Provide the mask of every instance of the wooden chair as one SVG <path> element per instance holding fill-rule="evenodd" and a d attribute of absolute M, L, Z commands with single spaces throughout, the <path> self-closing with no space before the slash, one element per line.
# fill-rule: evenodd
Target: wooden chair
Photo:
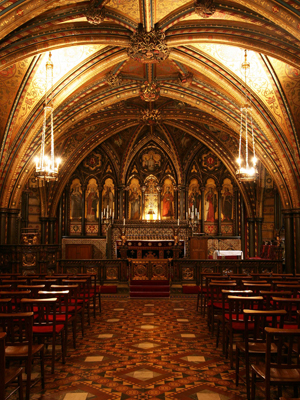
<path fill-rule="evenodd" d="M 264 283 L 266 284 L 260 283 L 254 283 L 246 282 L 248 283 L 244 283 L 243 288 L 245 289 L 252 290 L 254 295 L 257 296 L 259 295 L 260 291 L 264 290 L 265 291 L 272 290 L 272 285 L 269 283 Z"/>
<path fill-rule="evenodd" d="M 22 376 L 23 368 L 10 368 L 6 369 L 5 360 L 5 343 L 6 333 L 1 331 L 0 336 L 0 372 L 1 370 L 0 377 L 0 400 L 6 400 L 10 397 L 16 392 L 19 391 L 19 400 L 23 400 L 23 387 Z M 7 397 L 5 392 L 7 387 L 14 383 L 17 379 L 18 384 L 11 393 Z"/>
<path fill-rule="evenodd" d="M 38 298 L 38 292 L 42 290 L 45 290 L 45 285 L 18 285 L 17 289 L 21 291 L 22 290 L 29 290 L 31 291 L 31 295 L 30 297 L 34 298 Z"/>
<path fill-rule="evenodd" d="M 279 291 L 292 291 L 292 296 L 293 298 L 297 298 L 298 297 L 298 293 L 300 289 L 300 285 L 290 284 L 277 284 L 275 289 Z"/>
<path fill-rule="evenodd" d="M 296 298 L 272 297 L 272 299 L 274 303 L 274 308 L 277 309 L 283 309 L 287 311 L 287 315 L 286 315 L 283 328 L 286 329 L 297 329 L 298 327 L 298 311 L 300 311 L 300 298 Z"/>
<path fill-rule="evenodd" d="M 276 308 L 274 305 L 273 297 L 278 297 L 291 298 L 292 294 L 292 292 L 290 291 L 276 291 L 270 290 L 272 291 L 265 291 L 263 290 L 258 293 L 264 298 L 264 308 L 265 310 L 276 309 Z"/>
<path fill-rule="evenodd" d="M 298 398 L 298 388 L 300 380 L 300 367 L 299 363 L 300 353 L 300 329 L 284 329 L 265 327 L 266 337 L 266 347 L 265 362 L 261 364 L 252 364 L 251 367 L 252 372 L 251 395 L 251 400 L 255 400 L 255 391 L 257 378 L 263 379 L 265 390 L 265 399 L 270 400 L 271 396 L 270 392 L 271 386 L 278 386 L 278 397 L 282 396 L 282 386 L 294 386 L 294 396 Z M 273 360 L 272 347 L 275 343 L 277 347 L 277 353 Z"/>
<path fill-rule="evenodd" d="M 33 285 L 44 285 L 46 291 L 50 290 L 50 286 L 58 283 L 58 280 L 56 279 L 33 279 L 31 283 Z"/>
<path fill-rule="evenodd" d="M 73 284 L 77 284 L 79 287 L 78 297 L 77 301 L 78 305 L 82 305 L 87 315 L 88 325 L 90 325 L 90 296 L 88 288 L 88 284 L 86 279 L 63 279 L 62 282 L 63 285 L 68 284 L 66 285 Z"/>
<path fill-rule="evenodd" d="M 199 302 L 200 304 L 200 312 L 202 315 L 203 311 L 203 304 L 204 294 L 208 293 L 207 292 L 206 281 L 207 279 L 212 278 L 221 277 L 221 273 L 209 272 L 207 273 L 201 273 L 200 276 L 200 285 L 198 289 L 197 302 L 197 312 L 199 309 Z"/>
<path fill-rule="evenodd" d="M 12 311 L 12 305 L 11 303 L 12 299 L 10 298 L 0 298 L 0 313 L 11 313 Z"/>
<path fill-rule="evenodd" d="M 263 296 L 228 296 L 228 314 L 225 314 L 225 356 L 230 359 L 230 368 L 233 369 L 233 343 L 235 334 L 243 334 L 245 330 L 245 324 L 243 310 L 246 309 L 262 309 L 263 305 Z M 254 325 L 250 325 L 248 329 L 253 329 Z"/>
<path fill-rule="evenodd" d="M 11 289 L 14 290 L 16 290 L 18 285 L 22 285 L 21 284 L 25 285 L 27 284 L 27 280 L 25 279 L 18 279 L 4 280 L 3 278 L 2 283 L 4 285 L 11 285 Z"/>
<path fill-rule="evenodd" d="M 230 290 L 224 289 L 221 290 L 222 294 L 222 315 L 219 317 L 217 327 L 216 348 L 218 348 L 219 341 L 220 327 L 221 324 L 222 328 L 222 348 L 224 355 L 225 353 L 225 324 L 226 322 L 225 317 L 226 313 L 228 313 L 229 306 L 228 301 L 228 296 L 250 296 L 254 293 L 250 290 L 246 290 L 232 289 Z"/>
<path fill-rule="evenodd" d="M 78 299 L 79 287 L 76 283 L 75 285 L 52 285 L 50 289 L 52 290 L 50 291 L 69 291 L 69 304 L 68 311 L 73 317 L 73 346 L 75 350 L 76 348 L 76 337 L 77 319 L 78 314 L 80 317 L 82 337 L 84 337 L 84 308 L 82 304 L 80 306 L 78 303 Z"/>
<path fill-rule="evenodd" d="M 95 317 L 96 319 L 96 298 L 98 298 L 99 310 L 100 314 L 101 312 L 101 286 L 97 284 L 97 274 L 95 273 L 89 273 L 83 274 L 79 273 L 81 274 L 75 274 L 77 275 L 73 278 L 78 277 L 75 279 L 87 279 L 89 280 L 90 288 L 90 297 L 93 304 L 94 319 Z M 69 278 L 71 278 L 72 279 L 70 275 Z"/>
<path fill-rule="evenodd" d="M 10 291 L 12 289 L 12 285 L 7 284 L 5 285 L 0 285 L 0 291 Z"/>
<path fill-rule="evenodd" d="M 55 369 L 56 351 L 56 345 L 57 339 L 60 334 L 61 338 L 61 345 L 62 349 L 61 353 L 62 357 L 62 362 L 65 363 L 65 348 L 64 325 L 59 323 L 56 319 L 56 307 L 57 297 L 42 299 L 29 299 L 31 298 L 21 300 L 22 308 L 24 312 L 34 312 L 34 319 L 32 331 L 34 336 L 38 338 L 40 342 L 49 344 L 52 346 L 51 363 L 51 373 L 53 374 Z"/>
<path fill-rule="evenodd" d="M 5 356 L 8 361 L 25 361 L 25 370 L 27 375 L 26 386 L 26 400 L 30 400 L 30 391 L 31 387 L 41 380 L 43 390 L 45 386 L 44 375 L 44 344 L 33 344 L 33 322 L 34 316 L 33 312 L 28 312 L 24 313 L 0 313 L 0 326 L 2 327 L 2 331 L 7 333 L 6 341 Z M 39 354 L 40 360 L 41 378 L 31 383 L 31 374 L 33 359 Z"/>
<path fill-rule="evenodd" d="M 0 299 L 7 298 L 11 298 L 11 308 L 12 312 L 20 312 L 21 310 L 20 302 L 22 298 L 30 297 L 31 293 L 31 291 L 29 290 L 26 290 L 22 291 L 16 291 L 0 292 Z"/>
<path fill-rule="evenodd" d="M 264 328 L 267 326 L 277 328 L 283 328 L 284 318 L 286 314 L 286 310 L 246 310 L 243 311 L 245 324 L 244 337 L 244 341 L 240 342 L 237 342 L 236 349 L 236 386 L 239 386 L 239 360 L 241 355 L 244 355 L 246 372 L 246 378 L 247 398 L 250 399 L 250 357 L 256 357 L 265 355 L 266 351 L 266 337 Z M 274 354 L 277 352 L 277 348 L 274 344 L 271 349 L 271 353 Z M 249 329 L 249 324 L 251 324 L 251 329 Z"/>
<path fill-rule="evenodd" d="M 222 314 L 222 289 L 226 289 L 228 290 L 232 289 L 236 287 L 236 281 L 228 281 L 216 282 L 212 281 L 208 286 L 207 297 L 207 321 L 208 327 L 211 331 L 212 335 L 214 334 L 214 324 L 216 319 L 215 317 Z"/>

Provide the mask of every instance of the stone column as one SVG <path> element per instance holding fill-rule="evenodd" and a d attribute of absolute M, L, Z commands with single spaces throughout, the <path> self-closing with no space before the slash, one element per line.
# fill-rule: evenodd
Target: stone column
<path fill-rule="evenodd" d="M 85 186 L 83 186 L 82 189 L 82 209 L 81 230 L 81 236 L 85 236 L 86 232 L 84 231 L 86 230 L 85 225 L 85 209 L 86 191 L 87 187 Z"/>
<path fill-rule="evenodd" d="M 161 220 L 161 189 L 163 189 L 159 186 L 157 186 L 158 196 L 158 219 Z"/>
<path fill-rule="evenodd" d="M 18 244 L 19 240 L 18 235 L 18 230 L 17 221 L 18 215 L 20 210 L 16 209 L 8 209 L 7 228 L 7 244 Z"/>
<path fill-rule="evenodd" d="M 65 205 L 64 222 L 64 234 L 65 236 L 69 236 L 70 234 L 70 213 L 69 206 L 70 202 L 69 201 L 70 187 L 68 184 L 65 189 L 65 193 L 64 200 Z"/>
<path fill-rule="evenodd" d="M 288 273 L 294 273 L 294 236 L 293 215 L 292 210 L 283 210 L 285 231 L 285 272 Z"/>
<path fill-rule="evenodd" d="M 145 219 L 145 196 L 146 186 L 142 186 L 141 188 L 142 192 L 142 219 Z M 158 204 L 159 210 L 159 215 L 160 213 L 160 200 L 159 202 L 159 206 Z M 160 199 L 160 190 L 158 195 L 159 201 Z"/>
<path fill-rule="evenodd" d="M 178 219 L 178 187 L 174 186 L 174 212 L 175 210 L 174 217 L 176 219 Z"/>
<path fill-rule="evenodd" d="M 201 232 L 204 233 L 204 229 L 205 213 L 205 187 L 201 187 Z"/>
<path fill-rule="evenodd" d="M 241 237 L 241 251 L 242 249 L 244 256 L 244 260 L 246 255 L 245 249 L 246 250 L 245 224 L 245 218 L 244 211 L 245 213 L 244 206 L 244 201 L 242 196 L 241 194 L 240 201 L 240 219 Z"/>
<path fill-rule="evenodd" d="M 239 191 L 238 187 L 234 187 L 234 201 L 233 205 L 234 219 L 234 224 L 233 228 L 234 230 L 233 234 L 236 236 L 240 235 L 239 234 L 239 214 L 238 205 L 239 207 L 238 195 Z"/>
<path fill-rule="evenodd" d="M 7 214 L 8 210 L 5 208 L 0 208 L 0 244 L 2 245 L 6 244 L 6 228 Z"/>
<path fill-rule="evenodd" d="M 21 212 L 21 229 L 23 228 L 27 228 L 28 226 L 29 205 L 29 192 L 28 188 L 24 188 L 26 189 L 22 192 Z"/>
<path fill-rule="evenodd" d="M 248 218 L 249 230 L 249 257 L 254 257 L 255 255 L 255 220 L 252 218 Z"/>
<path fill-rule="evenodd" d="M 124 217 L 125 219 L 124 210 L 124 191 L 125 185 L 119 185 L 118 188 L 119 202 L 118 207 L 119 215 L 118 213 L 118 217 L 121 221 Z"/>
<path fill-rule="evenodd" d="M 55 229 L 56 218 L 55 217 L 51 217 L 50 219 L 49 217 L 49 236 L 48 234 L 49 239 L 48 240 L 49 244 L 54 244 L 56 240 L 55 235 L 56 232 Z"/>
<path fill-rule="evenodd" d="M 102 193 L 103 187 L 99 185 L 99 206 L 98 217 L 99 215 L 98 224 L 98 236 L 102 236 L 102 222 L 101 218 L 102 208 Z M 116 209 L 115 204 L 113 204 L 113 208 L 112 212 Z M 114 200 L 115 202 L 115 199 Z"/>
<path fill-rule="evenodd" d="M 182 185 L 178 187 L 179 191 L 180 200 L 179 211 L 179 217 L 181 220 L 185 220 L 186 218 L 185 195 L 186 186 Z"/>
<path fill-rule="evenodd" d="M 262 230 L 263 218 L 257 218 L 256 221 L 257 223 L 258 235 L 257 252 L 257 256 L 260 256 L 260 251 L 262 243 Z"/>
<path fill-rule="evenodd" d="M 62 242 L 62 231 L 63 213 L 63 195 L 62 195 L 59 201 L 58 214 L 58 244 L 61 244 Z"/>
<path fill-rule="evenodd" d="M 294 212 L 295 232 L 294 230 L 295 236 L 296 249 L 295 260 L 295 271 L 298 275 L 300 272 L 300 209 L 295 209 Z"/>
<path fill-rule="evenodd" d="M 221 208 L 222 202 L 221 191 L 222 187 L 217 187 L 218 197 L 218 234 L 219 236 L 222 235 L 221 230 Z"/>
<path fill-rule="evenodd" d="M 46 227 L 48 219 L 49 218 L 44 217 L 40 217 L 41 227 L 41 244 L 46 244 Z"/>

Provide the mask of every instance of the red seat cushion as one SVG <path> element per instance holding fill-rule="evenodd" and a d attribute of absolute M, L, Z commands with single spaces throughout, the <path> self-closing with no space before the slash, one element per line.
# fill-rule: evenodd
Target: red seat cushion
<path fill-rule="evenodd" d="M 53 332 L 53 327 L 51 326 L 45 326 L 41 325 L 39 326 L 33 326 L 33 333 L 42 333 L 49 334 Z M 64 328 L 64 325 L 56 325 L 56 333 L 60 333 Z"/>

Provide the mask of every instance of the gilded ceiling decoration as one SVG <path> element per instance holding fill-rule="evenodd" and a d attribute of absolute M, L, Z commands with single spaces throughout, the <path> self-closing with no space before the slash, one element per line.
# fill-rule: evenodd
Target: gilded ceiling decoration
<path fill-rule="evenodd" d="M 0 6 L 0 137 L 4 139 L 1 144 L 0 185 L 0 202 L 2 207 L 17 206 L 22 188 L 26 183 L 27 175 L 33 171 L 33 158 L 37 152 L 42 124 L 43 72 L 48 50 L 52 51 L 54 67 L 54 116 L 56 149 L 63 158 L 61 180 L 51 188 L 52 198 L 59 197 L 73 170 L 95 148 L 102 143 L 122 177 L 126 175 L 132 151 L 153 138 L 171 154 L 180 174 L 191 163 L 196 151 L 205 145 L 220 159 L 232 174 L 235 168 L 234 158 L 238 151 L 239 117 L 244 88 L 241 66 L 244 48 L 247 47 L 251 66 L 248 87 L 253 108 L 255 136 L 258 156 L 279 189 L 284 207 L 300 207 L 299 116 L 300 112 L 299 91 L 300 83 L 298 66 L 300 58 L 300 11 L 298 2 L 247 0 L 229 2 L 206 0 L 189 1 L 183 0 L 96 0 L 88 2 L 48 1 L 33 0 L 29 2 L 3 1 Z M 85 13 L 89 4 L 92 24 L 86 21 Z M 56 202 L 51 211 L 55 212 Z"/>

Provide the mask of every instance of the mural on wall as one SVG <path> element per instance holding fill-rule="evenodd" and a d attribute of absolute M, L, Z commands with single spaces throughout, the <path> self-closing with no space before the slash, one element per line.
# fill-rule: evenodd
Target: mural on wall
<path fill-rule="evenodd" d="M 103 214 L 108 212 L 111 216 L 113 212 L 114 214 L 114 205 L 115 191 L 115 187 L 112 179 L 108 177 L 105 181 L 103 188 L 102 195 L 102 210 Z"/>
<path fill-rule="evenodd" d="M 88 168 L 89 170 L 93 171 L 97 168 L 100 168 L 102 164 L 101 159 L 101 155 L 94 152 L 92 152 L 86 157 L 83 163 L 84 167 Z"/>
<path fill-rule="evenodd" d="M 82 192 L 81 185 L 79 179 L 75 178 L 72 182 L 70 189 L 70 218 L 73 220 L 82 218 Z"/>
<path fill-rule="evenodd" d="M 215 222 L 217 217 L 217 206 L 218 202 L 217 195 L 216 187 L 215 183 L 213 179 L 208 179 L 205 191 L 205 221 L 210 222 Z"/>
<path fill-rule="evenodd" d="M 162 218 L 165 219 L 169 219 L 174 218 L 174 187 L 172 181 L 168 178 L 164 180 L 162 191 Z"/>
<path fill-rule="evenodd" d="M 192 210 L 193 208 L 199 212 L 199 218 L 201 218 L 201 192 L 199 188 L 199 183 L 197 179 L 193 178 L 190 183 L 189 185 L 188 196 L 188 208 Z"/>
<path fill-rule="evenodd" d="M 151 172 L 151 173 L 155 171 L 161 167 L 161 163 L 162 157 L 157 150 L 148 150 L 148 151 L 144 153 L 141 157 L 140 162 L 142 166 L 147 172 Z"/>
<path fill-rule="evenodd" d="M 89 181 L 86 192 L 85 206 L 85 216 L 88 221 L 96 221 L 96 220 L 99 216 L 99 209 L 98 211 L 99 203 L 99 192 L 97 183 L 95 179 L 91 178 Z"/>
<path fill-rule="evenodd" d="M 223 222 L 232 222 L 233 212 L 233 187 L 230 179 L 226 178 L 224 180 L 221 192 L 222 198 L 222 203 L 221 201 L 222 206 L 221 211 L 221 217 Z"/>
<path fill-rule="evenodd" d="M 129 199 L 128 197 L 129 203 L 129 218 L 135 220 L 139 220 L 141 216 L 141 203 L 142 195 L 139 182 L 137 178 L 132 178 L 132 179 L 129 186 Z"/>

